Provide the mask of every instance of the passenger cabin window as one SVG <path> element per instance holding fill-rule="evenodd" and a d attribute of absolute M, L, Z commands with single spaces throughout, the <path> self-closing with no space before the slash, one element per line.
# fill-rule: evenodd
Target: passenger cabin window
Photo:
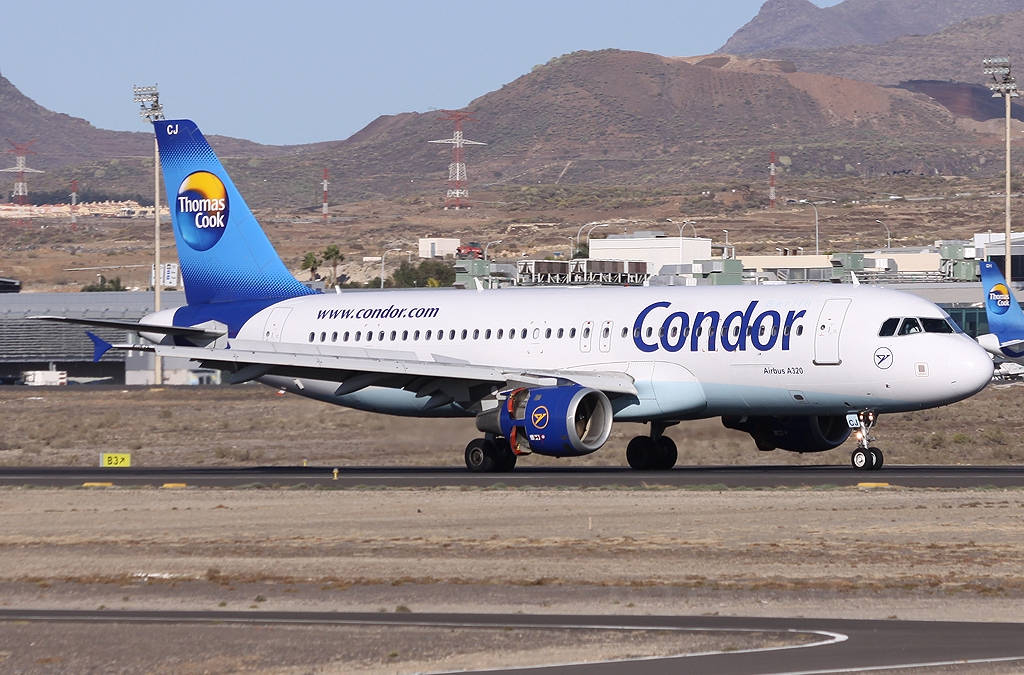
<path fill-rule="evenodd" d="M 908 335 L 922 332 L 921 324 L 917 318 L 904 318 L 899 328 L 898 335 Z"/>

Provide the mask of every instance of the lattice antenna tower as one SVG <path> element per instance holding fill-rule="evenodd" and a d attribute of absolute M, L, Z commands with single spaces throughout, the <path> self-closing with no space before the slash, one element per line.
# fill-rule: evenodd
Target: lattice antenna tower
<path fill-rule="evenodd" d="M 28 193 L 25 177 L 25 173 L 44 173 L 43 171 L 27 167 L 26 162 L 26 156 L 30 154 L 38 154 L 29 147 L 37 141 L 35 139 L 23 144 L 18 144 L 8 139 L 6 140 L 12 148 L 6 151 L 16 156 L 16 165 L 10 168 L 0 169 L 0 172 L 9 172 L 18 174 L 12 196 L 15 203 L 19 205 L 26 205 Z"/>
<path fill-rule="evenodd" d="M 464 158 L 464 145 L 486 145 L 486 143 L 464 139 L 462 128 L 463 121 L 477 121 L 468 112 L 462 111 L 443 110 L 444 119 L 454 121 L 455 128 L 453 138 L 433 140 L 427 142 L 452 145 L 452 161 L 449 165 L 449 176 L 444 209 L 450 209 L 470 208 L 469 194 L 467 184 L 467 176 Z"/>
<path fill-rule="evenodd" d="M 77 230 L 78 191 L 78 180 L 74 178 L 71 182 L 70 205 L 69 209 L 70 215 L 70 226 L 73 231 Z"/>
<path fill-rule="evenodd" d="M 776 154 L 772 150 L 770 159 L 769 178 L 769 208 L 775 208 L 776 204 Z"/>
<path fill-rule="evenodd" d="M 324 223 L 326 223 L 328 219 L 328 188 L 329 184 L 328 177 L 328 172 L 327 168 L 323 168 L 323 176 L 322 185 L 323 189 L 322 212 L 322 218 Z"/>

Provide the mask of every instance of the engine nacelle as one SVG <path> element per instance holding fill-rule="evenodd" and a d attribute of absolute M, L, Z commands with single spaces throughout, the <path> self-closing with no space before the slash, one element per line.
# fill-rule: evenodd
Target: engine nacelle
<path fill-rule="evenodd" d="M 482 431 L 498 434 L 508 439 L 513 449 L 551 456 L 578 456 L 591 453 L 599 449 L 609 438 L 613 420 L 613 410 L 608 397 L 601 391 L 573 384 L 560 386 L 513 390 L 495 409 L 480 414 L 477 418 L 477 428 Z"/>
<path fill-rule="evenodd" d="M 851 430 L 844 416 L 802 416 L 784 417 L 756 416 L 732 417 L 726 416 L 722 418 L 723 426 L 749 433 L 760 450 L 780 449 L 798 452 L 819 452 L 833 449 L 844 443 L 851 434 Z"/>

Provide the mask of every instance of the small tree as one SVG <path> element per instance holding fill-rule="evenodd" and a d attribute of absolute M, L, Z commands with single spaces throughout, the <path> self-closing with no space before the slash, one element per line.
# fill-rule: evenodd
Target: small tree
<path fill-rule="evenodd" d="M 317 273 L 322 260 L 313 252 L 307 252 L 304 257 L 301 264 L 301 269 L 310 271 L 311 280 L 315 280 L 319 278 Z"/>
<path fill-rule="evenodd" d="M 323 264 L 329 264 L 332 270 L 331 283 L 332 285 L 337 282 L 337 267 L 344 259 L 337 245 L 332 244 L 326 247 L 321 256 L 321 260 Z"/>

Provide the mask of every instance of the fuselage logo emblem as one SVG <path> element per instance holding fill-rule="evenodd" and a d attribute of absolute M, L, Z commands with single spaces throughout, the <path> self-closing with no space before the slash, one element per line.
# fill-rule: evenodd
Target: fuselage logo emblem
<path fill-rule="evenodd" d="M 892 352 L 887 348 L 884 347 L 876 349 L 874 353 L 874 362 L 876 366 L 881 369 L 887 369 L 892 365 L 893 359 Z"/>
<path fill-rule="evenodd" d="M 532 418 L 533 426 L 537 429 L 544 429 L 547 425 L 549 421 L 549 410 L 544 406 L 540 406 L 533 410 L 531 418 Z"/>

